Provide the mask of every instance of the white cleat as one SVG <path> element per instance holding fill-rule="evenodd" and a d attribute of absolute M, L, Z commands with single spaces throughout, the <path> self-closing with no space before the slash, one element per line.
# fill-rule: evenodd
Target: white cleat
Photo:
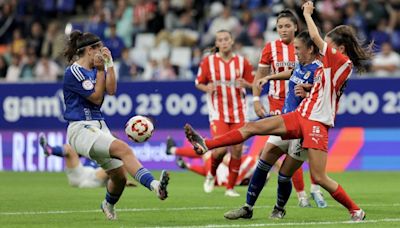
<path fill-rule="evenodd" d="M 105 200 L 104 200 L 101 205 L 101 208 L 103 212 L 108 220 L 116 220 L 117 218 L 117 216 L 115 210 L 115 206 L 109 203 Z"/>
<path fill-rule="evenodd" d="M 299 207 L 305 208 L 307 207 L 311 207 L 311 205 L 309 201 L 308 197 L 299 197 L 299 204 L 298 202 Z"/>
<path fill-rule="evenodd" d="M 204 190 L 206 193 L 210 193 L 212 192 L 214 188 L 215 182 L 214 176 L 213 176 L 210 174 L 208 174 L 205 179 L 205 181 L 203 185 Z"/>
<path fill-rule="evenodd" d="M 233 189 L 227 189 L 225 192 L 225 196 L 232 197 L 240 197 L 240 194 Z"/>
<path fill-rule="evenodd" d="M 358 210 L 353 211 L 349 214 L 351 214 L 351 220 L 354 222 L 360 222 L 364 220 L 365 220 L 366 214 L 362 209 L 360 209 Z"/>

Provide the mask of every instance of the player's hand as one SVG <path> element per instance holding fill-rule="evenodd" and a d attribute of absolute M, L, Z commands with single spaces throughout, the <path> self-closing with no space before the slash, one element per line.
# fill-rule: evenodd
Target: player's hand
<path fill-rule="evenodd" d="M 246 85 L 246 81 L 242 78 L 240 78 L 236 80 L 236 84 L 241 88 L 246 88 L 247 86 Z"/>
<path fill-rule="evenodd" d="M 263 87 L 267 82 L 268 84 L 269 78 L 267 75 L 266 77 L 262 78 L 257 81 L 257 85 L 258 89 L 262 90 Z"/>
<path fill-rule="evenodd" d="M 104 59 L 106 67 L 109 68 L 107 67 L 112 67 L 113 65 L 113 60 L 111 52 L 107 47 L 102 47 L 100 51 L 100 52 Z"/>
<path fill-rule="evenodd" d="M 302 5 L 303 13 L 303 15 L 312 15 L 314 9 L 314 5 L 312 1 L 308 1 Z"/>
<path fill-rule="evenodd" d="M 213 83 L 208 83 L 207 86 L 207 93 L 211 93 L 210 94 L 214 92 L 215 91 L 215 87 L 214 87 Z"/>
<path fill-rule="evenodd" d="M 95 53 L 94 60 L 94 65 L 97 69 L 104 70 L 104 59 L 101 53 L 97 53 L 96 55 Z"/>
<path fill-rule="evenodd" d="M 295 95 L 299 97 L 305 98 L 307 96 L 307 92 L 304 87 L 303 85 L 305 84 L 297 84 L 295 87 Z"/>
<path fill-rule="evenodd" d="M 260 101 L 254 101 L 254 108 L 255 112 L 258 117 L 263 118 L 266 116 L 266 112 L 263 106 Z"/>

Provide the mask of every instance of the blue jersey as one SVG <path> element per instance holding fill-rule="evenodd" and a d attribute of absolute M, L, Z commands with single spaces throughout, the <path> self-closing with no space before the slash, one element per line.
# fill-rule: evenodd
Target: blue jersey
<path fill-rule="evenodd" d="M 100 110 L 101 105 L 97 105 L 91 102 L 87 99 L 94 91 L 96 80 L 97 69 L 88 70 L 82 67 L 78 64 L 74 63 L 65 70 L 64 79 L 63 91 L 64 95 L 64 100 L 66 107 L 64 118 L 69 121 L 94 120 L 102 120 L 104 119 L 103 115 Z"/>
<path fill-rule="evenodd" d="M 304 66 L 300 64 L 296 64 L 296 65 L 291 76 L 289 80 L 289 87 L 284 104 L 284 106 L 282 110 L 282 113 L 287 113 L 295 110 L 301 102 L 303 98 L 300 97 L 295 95 L 295 91 L 294 89 L 297 84 L 313 84 L 314 74 L 315 70 L 321 65 L 320 61 L 316 60 L 309 64 Z"/>

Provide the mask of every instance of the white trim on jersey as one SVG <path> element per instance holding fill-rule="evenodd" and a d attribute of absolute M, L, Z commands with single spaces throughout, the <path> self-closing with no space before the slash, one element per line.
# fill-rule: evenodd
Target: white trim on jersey
<path fill-rule="evenodd" d="M 240 73 L 240 77 L 243 78 L 244 68 L 244 60 L 245 60 L 243 56 L 238 56 L 239 58 L 239 65 Z M 242 113 L 245 118 L 244 118 L 246 123 L 248 120 L 246 113 L 246 108 L 245 99 L 241 99 L 242 105 Z M 240 89 L 242 90 L 243 94 L 246 94 L 246 89 L 244 88 Z"/>
<path fill-rule="evenodd" d="M 239 118 L 238 103 L 237 99 L 235 82 L 236 82 L 235 62 L 236 61 L 231 61 L 230 65 L 229 63 L 230 75 L 231 75 L 230 82 L 230 87 L 232 99 L 233 105 L 233 112 L 234 122 L 237 123 L 239 122 Z"/>
<path fill-rule="evenodd" d="M 223 111 L 224 121 L 228 123 L 229 121 L 230 123 L 228 108 L 227 89 L 225 85 L 226 85 L 226 74 L 224 64 L 220 59 L 219 62 L 219 66 L 220 76 L 222 95 L 222 99 Z"/>
<path fill-rule="evenodd" d="M 218 99 L 218 97 L 216 92 L 213 92 L 213 94 L 208 96 L 211 98 L 209 99 L 210 101 L 209 109 L 210 107 L 213 108 L 208 110 L 211 111 L 211 115 L 209 115 L 210 122 L 211 121 L 218 119 L 219 119 L 220 112 L 219 114 Z M 209 68 L 211 76 L 213 83 L 217 82 L 216 81 L 215 69 L 214 64 L 214 55 L 210 55 L 208 58 L 209 62 Z M 216 85 L 214 83 L 214 85 L 216 89 Z"/>
<path fill-rule="evenodd" d="M 79 66 L 74 63 L 75 64 L 72 64 L 70 68 L 72 73 L 74 76 L 79 82 L 85 80 L 85 78 L 81 71 L 80 72 Z"/>
<path fill-rule="evenodd" d="M 333 79 L 333 85 L 336 86 L 337 81 L 342 74 L 348 67 L 351 63 L 349 59 L 348 61 L 343 64 L 336 72 Z M 348 74 L 351 75 L 351 74 L 352 73 Z"/>

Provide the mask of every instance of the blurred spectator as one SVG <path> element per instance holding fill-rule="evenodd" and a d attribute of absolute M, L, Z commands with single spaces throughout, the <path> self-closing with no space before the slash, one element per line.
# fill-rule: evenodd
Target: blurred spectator
<path fill-rule="evenodd" d="M 241 21 L 242 25 L 242 29 L 236 40 L 240 42 L 245 46 L 251 46 L 255 37 L 261 34 L 261 27 L 259 23 L 255 20 L 253 18 L 250 11 L 247 10 L 242 13 L 242 17 Z"/>
<path fill-rule="evenodd" d="M 241 27 L 238 19 L 235 17 L 231 15 L 231 11 L 228 7 L 224 7 L 224 9 L 222 15 L 215 18 L 211 23 L 209 29 L 208 29 L 206 34 L 204 34 L 203 38 L 203 46 L 207 46 L 211 45 L 215 38 L 215 35 L 218 31 L 223 29 L 232 32 L 233 37 L 237 37 Z"/>
<path fill-rule="evenodd" d="M 376 45 L 377 49 L 376 51 L 380 51 L 381 49 L 382 44 L 385 43 L 390 42 L 390 38 L 391 40 L 389 33 L 388 34 L 387 20 L 383 19 L 381 19 L 378 24 L 376 29 L 371 32 L 371 39 L 374 40 L 374 44 Z"/>
<path fill-rule="evenodd" d="M 97 12 L 91 16 L 89 20 L 86 24 L 85 27 L 85 31 L 88 32 L 92 33 L 96 35 L 101 39 L 104 40 L 105 36 L 105 31 L 108 26 L 107 22 L 105 20 L 105 15 L 103 11 L 99 12 Z"/>
<path fill-rule="evenodd" d="M 61 73 L 61 68 L 52 60 L 47 56 L 43 56 L 37 64 L 34 73 L 36 76 L 36 80 L 38 81 L 53 82 L 57 80 L 58 75 L 62 74 Z"/>
<path fill-rule="evenodd" d="M 155 75 L 155 80 L 175 80 L 177 79 L 177 75 L 175 70 L 171 63 L 169 58 L 163 58 L 161 62 L 160 71 L 159 70 L 159 75 Z"/>
<path fill-rule="evenodd" d="M 122 50 L 122 57 L 121 59 L 118 73 L 120 82 L 121 81 L 129 81 L 138 79 L 138 74 L 143 72 L 143 69 L 135 65 L 129 58 L 129 49 L 126 48 Z"/>
<path fill-rule="evenodd" d="M 26 42 L 24 38 L 22 37 L 21 30 L 19 29 L 15 29 L 13 32 L 13 39 L 11 45 L 11 54 L 14 54 L 21 55 L 24 53 L 26 46 Z"/>
<path fill-rule="evenodd" d="M 13 35 L 13 31 L 16 27 L 16 17 L 15 12 L 11 3 L 7 1 L 3 4 L 1 8 L 0 19 L 0 43 L 3 44 L 7 43 L 11 43 Z"/>
<path fill-rule="evenodd" d="M 5 80 L 7 72 L 8 66 L 7 62 L 4 56 L 2 54 L 0 57 L 0 81 L 1 81 Z"/>
<path fill-rule="evenodd" d="M 400 76 L 400 55 L 392 50 L 392 45 L 388 42 L 382 44 L 381 48 L 381 52 L 377 54 L 374 58 L 372 62 L 372 69 L 373 75 L 379 77 L 396 76 Z"/>
<path fill-rule="evenodd" d="M 105 39 L 104 44 L 111 52 L 114 60 L 119 60 L 121 57 L 122 50 L 125 48 L 125 45 L 121 37 L 118 36 L 116 32 L 116 25 L 115 23 L 111 23 L 109 27 L 109 37 Z"/>
<path fill-rule="evenodd" d="M 159 76 L 160 72 L 160 69 L 157 60 L 153 59 L 149 59 L 149 61 L 147 62 L 145 67 L 141 79 L 147 81 L 153 80 Z"/>
<path fill-rule="evenodd" d="M 349 25 L 355 28 L 357 32 L 358 38 L 360 38 L 362 40 L 366 40 L 367 38 L 366 31 L 366 27 L 364 17 L 357 11 L 356 7 L 357 7 L 355 3 L 351 2 L 345 6 L 345 17 L 344 24 Z"/>
<path fill-rule="evenodd" d="M 197 75 L 199 67 L 200 64 L 203 57 L 203 54 L 200 48 L 194 48 L 192 54 L 192 56 L 190 68 L 192 72 L 193 75 Z"/>
<path fill-rule="evenodd" d="M 19 80 L 20 75 L 22 67 L 21 66 L 21 58 L 19 55 L 13 54 L 11 58 L 11 63 L 7 70 L 6 79 L 4 79 L 8 82 L 18 82 Z"/>
<path fill-rule="evenodd" d="M 30 34 L 27 41 L 28 47 L 29 48 L 33 48 L 36 56 L 41 56 L 41 50 L 44 38 L 43 29 L 41 24 L 37 21 L 36 21 L 31 25 L 31 29 Z"/>
<path fill-rule="evenodd" d="M 133 47 L 132 36 L 134 29 L 134 27 L 132 21 L 133 14 L 133 10 L 131 6 L 128 6 L 126 0 L 118 0 L 117 5 L 115 12 L 116 27 L 118 36 L 122 38 L 126 47 Z"/>
<path fill-rule="evenodd" d="M 34 71 L 37 59 L 34 53 L 32 53 L 27 55 L 27 58 L 25 63 L 23 63 L 20 75 L 20 79 L 21 79 L 25 81 L 31 81 L 35 80 L 35 78 Z"/>
<path fill-rule="evenodd" d="M 60 63 L 62 62 L 62 50 L 65 42 L 65 38 L 63 33 L 61 32 L 59 27 L 60 27 L 59 23 L 56 21 L 52 21 L 48 26 L 43 43 L 41 51 L 41 56 L 49 56 L 54 60 Z"/>

